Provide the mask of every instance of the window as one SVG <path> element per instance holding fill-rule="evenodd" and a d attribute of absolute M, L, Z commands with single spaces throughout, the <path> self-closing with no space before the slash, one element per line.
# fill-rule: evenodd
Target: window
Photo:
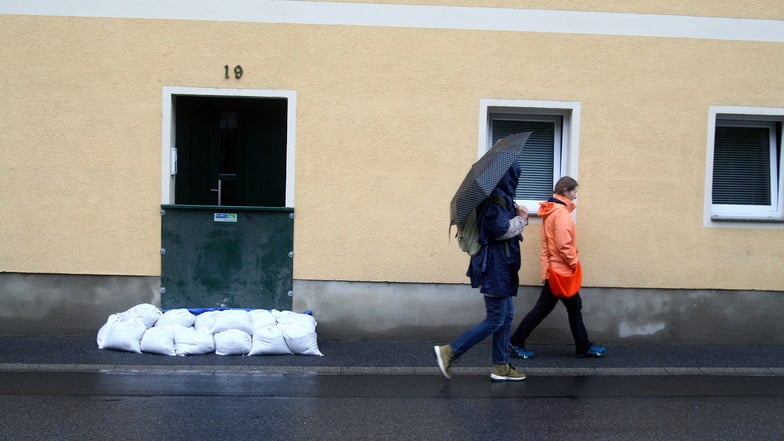
<path fill-rule="evenodd" d="M 783 114 L 752 108 L 713 108 L 710 116 L 707 174 L 710 186 L 706 185 L 706 189 L 709 196 L 710 216 L 711 221 L 782 221 L 782 158 L 781 147 Z"/>
<path fill-rule="evenodd" d="M 294 207 L 294 171 L 296 143 L 296 91 L 278 90 L 201 88 L 180 87 L 163 87 L 162 102 L 161 205 L 182 203 L 182 180 L 185 172 L 182 168 L 187 159 L 182 157 L 186 152 L 177 149 L 177 145 L 184 135 L 178 132 L 182 120 L 196 121 L 209 115 L 215 115 L 214 124 L 191 124 L 194 130 L 219 131 L 221 136 L 195 136 L 194 142 L 204 143 L 219 142 L 223 148 L 227 146 L 226 142 L 233 143 L 239 142 L 235 130 L 242 128 L 243 112 L 217 103 L 248 104 L 252 109 L 264 102 L 260 111 L 266 109 L 266 115 L 272 115 L 268 122 L 275 128 L 264 139 L 281 147 L 273 151 L 278 153 L 272 166 L 277 167 L 275 173 L 262 173 L 252 179 L 260 179 L 264 185 L 257 185 L 247 197 L 256 201 L 252 203 L 246 201 L 245 205 L 254 205 Z M 231 147 L 222 160 L 221 171 L 213 170 L 212 178 L 217 179 L 216 172 L 232 180 L 232 174 L 241 174 L 225 167 L 251 167 L 258 163 L 245 152 L 243 158 L 234 157 L 241 152 Z M 216 197 L 215 202 L 190 202 L 190 204 L 214 204 L 217 200 L 217 192 L 209 191 L 217 186 L 216 179 L 202 187 L 209 197 Z M 216 103 L 217 108 L 207 112 L 202 105 L 196 105 L 200 101 Z M 274 201 L 258 199 L 273 195 Z M 273 179 L 271 186 L 263 179 Z M 210 164 L 203 162 L 195 161 L 206 167 Z"/>
<path fill-rule="evenodd" d="M 519 159 L 521 170 L 521 176 L 516 195 L 516 201 L 520 204 L 528 206 L 532 212 L 538 209 L 538 202 L 547 200 L 551 196 L 555 182 L 562 176 L 567 175 L 577 178 L 577 147 L 580 103 L 540 101 L 494 100 L 481 100 L 480 113 L 480 145 L 479 157 L 500 139 L 511 134 L 522 132 L 532 132 Z"/>

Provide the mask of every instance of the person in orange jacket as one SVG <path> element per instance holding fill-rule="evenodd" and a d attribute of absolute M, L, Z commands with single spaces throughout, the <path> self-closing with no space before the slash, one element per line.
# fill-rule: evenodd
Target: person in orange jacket
<path fill-rule="evenodd" d="M 525 342 L 529 335 L 554 308 L 560 299 L 567 309 L 569 322 L 576 348 L 576 355 L 583 357 L 600 357 L 605 353 L 605 348 L 593 344 L 589 339 L 581 314 L 582 303 L 579 291 L 582 280 L 582 271 L 576 241 L 575 225 L 570 213 L 576 208 L 575 200 L 577 196 L 578 182 L 567 175 L 558 180 L 554 188 L 553 197 L 546 202 L 541 202 L 538 213 L 542 220 L 541 276 L 544 282 L 539 298 L 534 306 L 523 319 L 510 339 L 512 355 L 518 358 L 533 358 L 534 353 L 525 349 Z"/>

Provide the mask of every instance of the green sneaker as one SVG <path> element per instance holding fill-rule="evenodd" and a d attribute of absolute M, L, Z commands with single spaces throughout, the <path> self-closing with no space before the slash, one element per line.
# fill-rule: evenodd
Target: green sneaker
<path fill-rule="evenodd" d="M 445 378 L 450 379 L 451 377 L 451 364 L 455 357 L 454 352 L 449 344 L 441 346 L 434 346 L 434 349 L 436 356 L 439 368 L 441 372 Z"/>
<path fill-rule="evenodd" d="M 507 363 L 508 364 L 496 364 L 493 369 L 490 375 L 492 381 L 521 381 L 526 379 L 526 375 L 522 372 L 518 372 L 511 364 Z"/>

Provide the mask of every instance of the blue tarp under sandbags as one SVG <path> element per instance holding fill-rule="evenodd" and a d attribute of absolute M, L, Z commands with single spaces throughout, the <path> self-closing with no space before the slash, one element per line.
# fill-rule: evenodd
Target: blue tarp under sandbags
<path fill-rule="evenodd" d="M 150 353 L 181 356 L 214 353 L 218 355 L 276 355 L 287 354 L 323 356 L 318 347 L 315 318 L 309 313 L 298 313 L 287 311 L 235 308 L 185 308 L 163 311 L 151 304 L 139 304 L 123 312 L 110 315 L 98 332 L 97 341 L 99 349 L 110 349 L 141 353 Z"/>

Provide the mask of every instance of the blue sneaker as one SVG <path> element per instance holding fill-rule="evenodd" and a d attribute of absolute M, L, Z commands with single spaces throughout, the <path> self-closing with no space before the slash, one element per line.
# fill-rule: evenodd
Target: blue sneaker
<path fill-rule="evenodd" d="M 586 352 L 577 354 L 578 357 L 589 358 L 598 358 L 602 357 L 606 349 L 605 347 L 596 346 L 592 344 Z"/>
<path fill-rule="evenodd" d="M 524 359 L 529 359 L 534 358 L 534 353 L 530 351 L 525 350 L 525 348 L 521 347 L 519 347 L 511 346 L 510 351 L 511 355 L 512 355 L 517 358 Z"/>

